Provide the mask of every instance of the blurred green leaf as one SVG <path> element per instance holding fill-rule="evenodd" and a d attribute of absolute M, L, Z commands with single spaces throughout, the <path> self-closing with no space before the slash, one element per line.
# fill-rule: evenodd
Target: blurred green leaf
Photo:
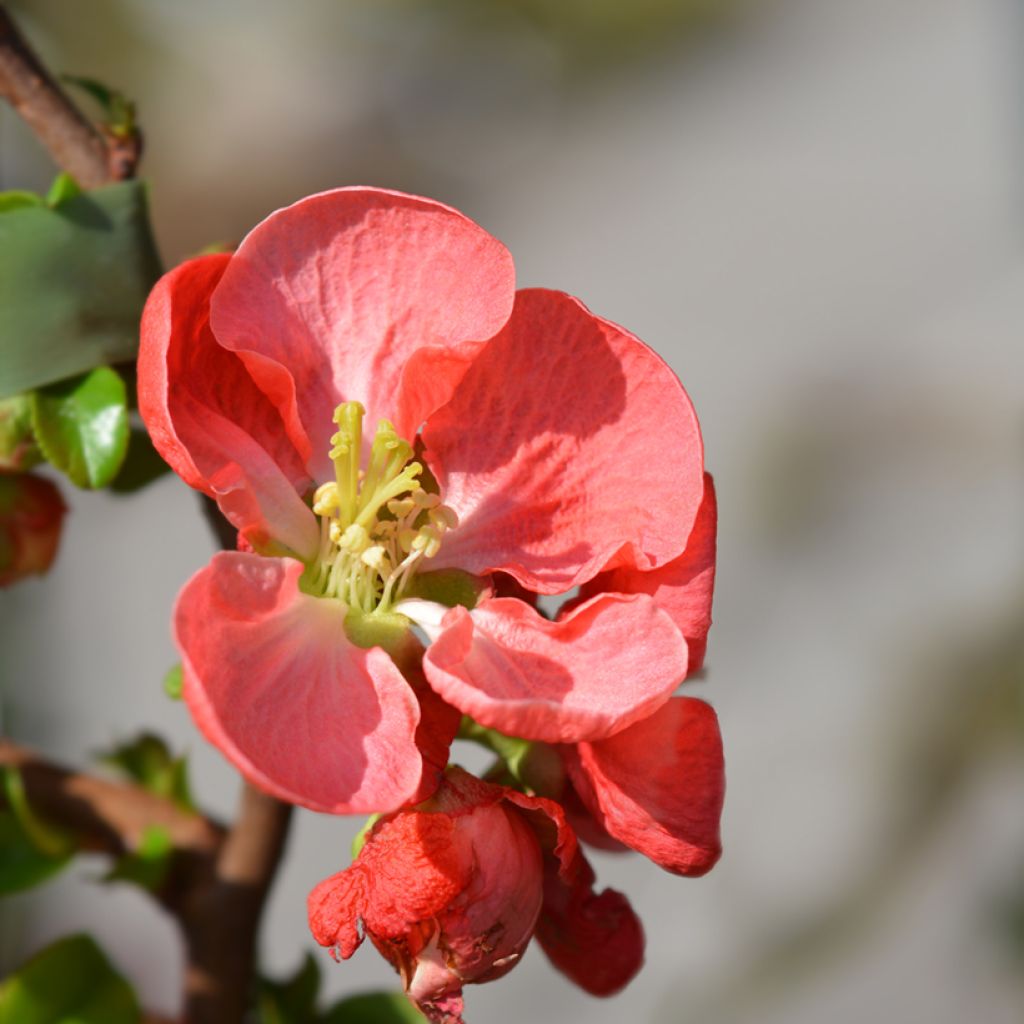
<path fill-rule="evenodd" d="M 17 767 L 6 765 L 1 772 L 4 794 L 8 807 L 27 838 L 40 853 L 51 858 L 60 859 L 69 856 L 75 847 L 73 837 L 62 829 L 45 822 L 33 811 L 29 804 L 20 771 Z"/>
<path fill-rule="evenodd" d="M 0 366 L 0 398 L 68 378 L 98 366 L 131 360 L 137 349 L 139 320 L 144 300 L 161 270 L 149 221 L 145 186 L 136 180 L 73 195 L 49 209 L 41 199 L 17 200 L 0 214 L 0 333 L 5 351 Z"/>
<path fill-rule="evenodd" d="M 75 935 L 61 940 L 38 953 L 0 986 L 0 1024 L 139 1024 L 141 1016 L 137 1001 L 130 986 L 112 967 L 95 942 L 87 935 Z"/>
<path fill-rule="evenodd" d="M 320 971 L 316 960 L 308 951 L 299 969 L 292 977 L 282 982 L 277 982 L 261 977 L 259 981 L 258 1006 L 258 1024 L 317 1024 L 321 1019 L 316 1007 L 320 984 Z"/>
<path fill-rule="evenodd" d="M 167 696 L 174 700 L 181 700 L 183 695 L 183 668 L 180 663 L 173 666 L 165 675 L 163 679 L 163 688 Z"/>
<path fill-rule="evenodd" d="M 45 199 L 46 205 L 55 207 L 81 194 L 82 189 L 71 175 L 62 171 L 55 179 Z"/>
<path fill-rule="evenodd" d="M 80 89 L 93 98 L 103 110 L 106 127 L 116 136 L 123 137 L 135 132 L 136 122 L 136 105 L 122 93 L 93 78 L 68 75 L 61 75 L 63 81 Z"/>
<path fill-rule="evenodd" d="M 173 841 L 167 830 L 159 826 L 152 825 L 145 828 L 138 848 L 121 856 L 103 879 L 104 882 L 123 881 L 130 882 L 150 891 L 158 891 L 167 876 L 174 850 Z"/>
<path fill-rule="evenodd" d="M 10 211 L 33 207 L 41 207 L 46 205 L 42 197 L 32 192 L 21 190 L 0 191 L 0 214 Z"/>
<path fill-rule="evenodd" d="M 96 755 L 99 761 L 119 771 L 152 793 L 172 800 L 183 810 L 191 811 L 195 809 L 191 796 L 187 773 L 187 762 L 185 757 L 174 757 L 164 740 L 153 733 L 143 733 L 133 740 Z"/>
<path fill-rule="evenodd" d="M 168 472 L 170 468 L 154 448 L 147 432 L 138 428 L 131 428 L 126 457 L 119 472 L 110 485 L 110 489 L 116 493 L 127 494 L 141 489 Z"/>
<path fill-rule="evenodd" d="M 31 841 L 12 812 L 0 809 L 0 896 L 27 889 L 46 881 L 65 867 L 69 860 L 69 856 L 55 857 L 42 853 Z"/>
<path fill-rule="evenodd" d="M 403 994 L 380 992 L 349 997 L 334 1005 L 322 1018 L 322 1024 L 422 1024 L 426 1019 Z"/>
<path fill-rule="evenodd" d="M 100 366 L 81 376 L 40 388 L 32 397 L 32 422 L 36 439 L 45 458 L 79 487 L 96 488 L 106 486 L 117 475 L 126 455 L 129 436 L 126 387 L 123 380 L 112 368 Z"/>

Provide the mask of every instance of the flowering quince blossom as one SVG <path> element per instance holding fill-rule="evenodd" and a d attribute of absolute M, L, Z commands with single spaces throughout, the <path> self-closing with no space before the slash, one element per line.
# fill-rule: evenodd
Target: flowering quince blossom
<path fill-rule="evenodd" d="M 557 803 L 477 780 L 458 768 L 450 768 L 434 796 L 416 808 L 396 812 L 377 821 L 352 866 L 320 883 L 309 896 L 310 924 L 316 940 L 347 960 L 366 935 L 401 974 L 408 993 L 431 1021 L 452 1024 L 462 1021 L 462 985 L 496 979 L 515 966 L 536 928 L 539 941 L 555 965 L 593 994 L 608 995 L 622 987 L 641 965 L 643 940 L 641 926 L 623 896 L 611 890 L 592 893 L 593 876 Z"/>
<path fill-rule="evenodd" d="M 330 813 L 385 812 L 355 864 L 317 887 L 310 901 L 316 938 L 348 957 L 358 944 L 359 924 L 401 972 L 412 995 L 440 1021 L 460 1019 L 461 983 L 494 977 L 510 967 L 534 932 L 554 963 L 588 990 L 603 995 L 623 985 L 639 966 L 642 933 L 622 896 L 592 893 L 593 878 L 559 804 L 444 771 L 460 719 L 551 749 L 566 781 L 558 792 L 584 835 L 603 845 L 632 847 L 676 874 L 700 875 L 716 861 L 724 776 L 718 724 L 711 706 L 673 692 L 703 662 L 714 582 L 716 505 L 694 409 L 676 376 L 644 343 L 559 291 L 515 288 L 511 257 L 500 243 L 458 212 L 432 201 L 376 188 L 345 188 L 309 197 L 266 218 L 232 254 L 198 256 L 163 276 L 146 304 L 138 366 L 140 408 L 156 448 L 185 481 L 211 498 L 239 533 L 238 551 L 219 553 L 184 586 L 175 608 L 174 628 L 183 663 L 184 697 L 200 729 L 252 783 L 282 799 Z M 552 619 L 538 610 L 537 597 L 576 591 Z"/>

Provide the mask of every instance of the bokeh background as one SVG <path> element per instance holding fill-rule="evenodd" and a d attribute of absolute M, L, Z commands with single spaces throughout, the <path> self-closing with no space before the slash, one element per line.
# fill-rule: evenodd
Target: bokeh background
<path fill-rule="evenodd" d="M 138 99 L 158 238 L 168 265 L 212 242 L 237 240 L 270 210 L 336 184 L 377 184 L 435 196 L 465 211 L 510 247 L 522 284 L 564 288 L 650 342 L 681 376 L 699 411 L 721 504 L 718 586 L 706 677 L 689 690 L 714 702 L 721 719 L 729 768 L 722 863 L 704 880 L 680 880 L 637 858 L 595 857 L 601 883 L 627 891 L 647 925 L 647 968 L 622 997 L 601 1003 L 571 988 L 535 948 L 505 981 L 468 991 L 470 1020 L 484 1022 L 891 1022 L 1014 1024 L 1024 1018 L 1024 201 L 1024 11 L 1016 0 L 314 0 L 302 3 L 25 0 L 10 6 L 52 67 L 105 80 Z M 169 477 L 133 499 L 74 493 L 58 565 L 49 577 L 0 594 L 3 730 L 70 764 L 149 725 L 192 753 L 194 788 L 212 811 L 231 814 L 238 782 L 159 685 L 174 659 L 166 623 L 177 588 L 214 550 L 192 493 Z M 90 928 L 155 1009 L 175 1010 L 181 960 L 171 923 L 134 889 L 93 885 L 103 865 L 84 859 L 55 884 L 0 907 L 0 972 L 60 934 Z M 301 812 L 262 934 L 268 971 L 292 971 L 307 948 L 305 892 L 343 864 L 356 823 Z M 45 188 L 54 169 L 9 111 L 0 110 L 0 187 Z M 369 947 L 341 967 L 321 956 L 331 994 L 395 984 L 390 971 Z"/>

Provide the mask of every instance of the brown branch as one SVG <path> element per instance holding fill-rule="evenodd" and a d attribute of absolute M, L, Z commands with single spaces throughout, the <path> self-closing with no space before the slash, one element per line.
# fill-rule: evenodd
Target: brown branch
<path fill-rule="evenodd" d="M 83 188 L 95 188 L 107 183 L 132 177 L 140 155 L 140 138 L 136 133 L 124 138 L 102 133 L 84 117 L 41 63 L 20 32 L 4 6 L 0 3 L 0 95 L 8 101 L 50 153 L 56 163 L 70 174 Z"/>
<path fill-rule="evenodd" d="M 181 915 L 187 950 L 184 1024 L 240 1024 L 252 996 L 257 933 L 265 899 L 284 850 L 292 808 L 245 783 L 238 816 L 229 831 L 215 863 L 212 878 L 194 893 Z"/>
<path fill-rule="evenodd" d="M 82 848 L 118 856 L 137 847 L 147 826 L 159 826 L 167 832 L 177 850 L 195 855 L 211 857 L 221 848 L 224 833 L 221 827 L 202 815 L 183 811 L 172 802 L 134 785 L 111 781 L 87 774 L 74 772 L 42 760 L 35 753 L 0 736 L 0 765 L 19 768 L 29 805 L 43 818 L 73 832 Z"/>

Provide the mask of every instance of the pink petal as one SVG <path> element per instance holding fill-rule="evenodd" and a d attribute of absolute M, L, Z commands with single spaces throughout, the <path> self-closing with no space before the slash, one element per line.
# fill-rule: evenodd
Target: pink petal
<path fill-rule="evenodd" d="M 436 565 L 452 565 L 477 574 L 503 569 L 530 589 L 544 593 L 564 592 L 594 575 L 625 547 L 633 563 L 645 569 L 666 563 L 681 552 L 702 495 L 702 444 L 695 413 L 678 379 L 655 353 L 627 331 L 590 313 L 578 300 L 558 292 L 533 289 L 518 292 L 512 317 L 502 332 L 485 346 L 446 405 L 429 418 L 424 428 L 426 455 L 447 503 L 458 513 L 460 524 L 445 541 Z"/>
<path fill-rule="evenodd" d="M 478 347 L 504 324 L 512 308 L 515 270 L 504 246 L 455 210 L 436 202 L 381 189 L 345 188 L 309 197 L 271 215 L 248 234 L 236 252 L 212 300 L 211 322 L 221 344 L 240 353 L 254 378 L 285 415 L 288 432 L 319 481 L 333 475 L 327 456 L 334 407 L 343 400 L 359 400 L 366 406 L 370 437 L 380 416 L 393 420 L 400 435 L 411 439 L 427 415 L 446 400 Z"/>
<path fill-rule="evenodd" d="M 209 328 L 209 298 L 231 257 L 225 254 L 200 257 L 174 268 L 159 281 L 148 299 L 142 318 L 138 373 L 139 408 L 158 452 L 189 485 L 216 499 L 227 518 L 259 549 L 288 551 L 307 557 L 316 551 L 318 533 L 314 517 L 299 497 L 310 483 L 298 454 L 286 438 L 280 416 L 251 379 L 237 356 L 220 347 Z"/>
<path fill-rule="evenodd" d="M 471 612 L 455 607 L 444 618 L 441 632 L 424 656 L 424 669 L 432 687 L 448 701 L 482 724 L 522 738 L 566 743 L 603 738 L 648 715 L 666 701 L 686 670 L 686 642 L 668 617 L 647 596 L 602 595 L 578 607 L 557 623 L 545 619 L 531 607 L 513 598 L 486 599 Z"/>
<path fill-rule="evenodd" d="M 721 739 L 714 710 L 705 701 L 677 696 L 649 717 L 616 735 L 596 743 L 583 743 L 564 752 L 572 781 L 592 813 L 610 834 L 675 874 L 700 875 L 710 870 L 721 854 L 719 823 L 724 794 L 724 764 Z"/>
<path fill-rule="evenodd" d="M 698 671 L 703 663 L 710 625 L 716 561 L 717 506 L 714 486 L 710 474 L 705 474 L 704 496 L 683 554 L 660 568 L 647 571 L 624 565 L 599 575 L 581 588 L 581 598 L 607 592 L 649 594 L 673 619 L 687 640 L 690 654 L 689 674 Z"/>
<path fill-rule="evenodd" d="M 565 882 L 550 862 L 546 862 L 544 900 L 536 932 L 537 939 L 554 966 L 587 992 L 596 996 L 609 996 L 623 988 L 642 967 L 644 953 L 644 936 L 641 924 L 625 896 L 609 888 L 598 894 L 593 889 L 595 874 L 581 852 L 577 856 L 577 870 L 571 885 Z"/>
<path fill-rule="evenodd" d="M 379 648 L 362 649 L 349 642 L 344 629 L 345 606 L 340 601 L 310 597 L 297 588 L 303 566 L 298 562 L 234 552 L 218 554 L 184 586 L 175 610 L 175 635 L 183 656 L 186 700 L 201 730 L 252 783 L 284 800 L 329 813 L 362 813 L 392 809 L 407 801 L 419 789 L 424 765 L 414 740 L 420 713 L 414 694 L 387 654 Z"/>

